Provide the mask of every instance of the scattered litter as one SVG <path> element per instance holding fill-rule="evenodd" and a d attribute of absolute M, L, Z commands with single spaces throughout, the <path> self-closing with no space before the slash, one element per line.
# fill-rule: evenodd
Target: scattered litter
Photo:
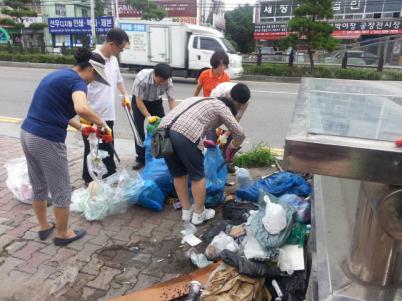
<path fill-rule="evenodd" d="M 186 256 L 190 258 L 193 264 L 199 268 L 203 268 L 213 263 L 212 261 L 209 261 L 205 255 L 201 253 L 198 253 L 196 249 L 195 248 L 191 248 L 186 252 Z"/>
<path fill-rule="evenodd" d="M 227 167 L 218 169 L 220 168 L 218 167 L 225 163 L 222 153 L 218 146 L 211 148 L 207 148 L 204 158 L 204 163 L 206 183 L 206 193 L 205 206 L 210 207 L 214 207 L 224 202 L 225 197 L 224 190 L 227 181 L 228 175 Z"/>
<path fill-rule="evenodd" d="M 161 262 L 164 261 L 164 259 L 160 259 L 155 262 L 159 263 Z"/>
<path fill-rule="evenodd" d="M 195 280 L 196 281 L 191 281 L 190 285 L 189 294 L 185 301 L 198 301 L 201 294 L 201 284 L 200 282 Z"/>
<path fill-rule="evenodd" d="M 234 239 L 222 231 L 216 236 L 214 238 L 210 244 L 207 247 L 205 251 L 205 256 L 206 254 L 207 258 L 213 259 L 218 257 L 220 253 L 224 250 L 228 250 L 233 252 L 237 252 L 239 250 L 239 246 L 234 240 Z"/>
<path fill-rule="evenodd" d="M 284 202 L 290 205 L 294 208 L 296 212 L 295 217 L 296 222 L 307 223 L 310 221 L 311 217 L 311 205 L 309 200 L 294 194 L 284 194 L 279 198 L 281 202 Z"/>
<path fill-rule="evenodd" d="M 284 245 L 280 250 L 280 255 L 278 259 L 278 262 L 280 266 L 281 264 L 281 253 L 284 259 L 288 260 L 290 263 L 291 270 L 296 271 L 305 269 L 304 258 L 304 250 L 303 248 L 296 245 Z"/>
<path fill-rule="evenodd" d="M 265 214 L 263 218 L 262 217 L 262 222 L 265 228 L 268 232 L 269 233 L 274 235 L 278 234 L 286 227 L 287 223 L 286 213 L 282 206 L 278 204 L 272 203 L 268 195 L 264 195 L 264 200 L 266 204 Z"/>
<path fill-rule="evenodd" d="M 193 247 L 203 242 L 197 237 L 193 234 L 189 234 L 189 235 L 184 236 L 182 240 L 183 241 L 187 243 L 188 244 Z"/>

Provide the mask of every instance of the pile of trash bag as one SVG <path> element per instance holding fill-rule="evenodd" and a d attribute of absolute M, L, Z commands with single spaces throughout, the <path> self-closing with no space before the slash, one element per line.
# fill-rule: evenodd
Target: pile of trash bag
<path fill-rule="evenodd" d="M 311 194 L 311 188 L 309 183 L 301 177 L 293 173 L 284 171 L 282 172 L 277 172 L 270 176 L 263 179 L 258 180 L 249 185 L 243 187 L 239 189 L 236 193 L 236 197 L 246 201 L 257 202 L 259 197 L 260 190 L 271 194 L 277 197 L 279 197 L 285 194 L 293 194 L 299 196 L 306 197 Z"/>
<path fill-rule="evenodd" d="M 70 209 L 73 212 L 82 213 L 85 218 L 89 221 L 98 220 L 102 220 L 107 216 L 126 212 L 128 205 L 128 200 L 126 194 L 126 192 L 135 178 L 124 169 L 122 172 L 116 173 L 109 177 L 102 180 L 96 180 L 90 183 L 87 188 L 80 188 L 74 191 L 72 195 L 72 199 Z"/>
<path fill-rule="evenodd" d="M 154 211 L 159 211 L 163 210 L 166 197 L 174 191 L 173 180 L 164 159 L 157 159 L 152 156 L 150 150 L 152 138 L 152 133 L 149 132 L 144 142 L 146 162 L 145 166 L 139 176 L 141 180 L 135 186 L 130 189 L 132 196 L 129 201 L 130 205 L 136 204 L 138 205 Z"/>

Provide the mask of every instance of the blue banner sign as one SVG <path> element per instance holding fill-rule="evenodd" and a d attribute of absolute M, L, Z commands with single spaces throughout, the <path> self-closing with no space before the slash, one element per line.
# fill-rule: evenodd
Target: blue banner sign
<path fill-rule="evenodd" d="M 48 24 L 49 32 L 52 34 L 76 34 L 91 33 L 91 18 L 87 17 L 75 18 L 70 18 L 66 17 L 64 18 L 48 18 Z M 113 16 L 103 16 L 101 17 L 96 17 L 96 26 L 95 26 L 97 34 L 105 34 L 114 27 Z"/>
<path fill-rule="evenodd" d="M 147 30 L 147 26 L 146 24 L 134 23 L 120 23 L 120 28 L 125 31 L 138 32 L 146 32 Z"/>

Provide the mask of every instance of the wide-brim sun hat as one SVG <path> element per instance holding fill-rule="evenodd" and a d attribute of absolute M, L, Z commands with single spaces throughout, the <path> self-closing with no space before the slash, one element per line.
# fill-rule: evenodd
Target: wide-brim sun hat
<path fill-rule="evenodd" d="M 93 68 L 94 68 L 97 73 L 98 77 L 97 75 L 96 81 L 100 82 L 106 85 L 110 86 L 110 84 L 106 75 L 105 70 L 105 65 L 102 64 L 91 59 L 90 58 L 89 63 Z"/>

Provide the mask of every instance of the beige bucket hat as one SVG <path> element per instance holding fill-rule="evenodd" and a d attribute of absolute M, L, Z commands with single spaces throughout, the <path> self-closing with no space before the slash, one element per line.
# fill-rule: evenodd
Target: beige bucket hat
<path fill-rule="evenodd" d="M 90 65 L 94 68 L 98 75 L 96 81 L 100 82 L 106 85 L 110 86 L 110 84 L 106 75 L 105 70 L 105 65 L 102 64 L 91 59 L 89 61 Z"/>

